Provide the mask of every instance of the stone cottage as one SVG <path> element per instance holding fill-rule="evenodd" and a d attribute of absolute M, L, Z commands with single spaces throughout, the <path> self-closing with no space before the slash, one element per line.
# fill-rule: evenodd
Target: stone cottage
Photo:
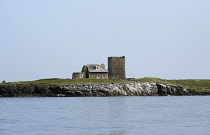
<path fill-rule="evenodd" d="M 108 79 L 108 72 L 105 68 L 105 65 L 103 64 L 100 65 L 96 64 L 87 64 L 89 65 L 84 65 L 82 69 L 82 72 L 74 72 L 72 76 L 72 79 L 86 78 L 93 79 Z"/>

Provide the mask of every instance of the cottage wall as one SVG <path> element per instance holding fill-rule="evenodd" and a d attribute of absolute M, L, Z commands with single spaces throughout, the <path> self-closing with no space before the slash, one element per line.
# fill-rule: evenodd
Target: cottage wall
<path fill-rule="evenodd" d="M 82 72 L 76 72 L 72 74 L 72 79 L 78 79 L 85 78 L 85 74 Z"/>
<path fill-rule="evenodd" d="M 89 73 L 89 78 L 92 79 L 108 79 L 108 73 Z"/>

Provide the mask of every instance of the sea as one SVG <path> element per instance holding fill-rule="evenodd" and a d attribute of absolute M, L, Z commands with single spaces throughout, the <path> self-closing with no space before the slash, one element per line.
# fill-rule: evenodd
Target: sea
<path fill-rule="evenodd" d="M 37 97 L 15 98 L 0 98 L 0 135 L 210 135 L 210 96 L 132 96 L 128 97 L 124 96 L 125 97 Z"/>

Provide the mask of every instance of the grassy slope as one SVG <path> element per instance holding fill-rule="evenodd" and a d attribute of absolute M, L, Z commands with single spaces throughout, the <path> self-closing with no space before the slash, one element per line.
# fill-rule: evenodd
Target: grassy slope
<path fill-rule="evenodd" d="M 61 85 L 76 84 L 93 83 L 112 83 L 129 82 L 154 82 L 166 84 L 179 85 L 184 86 L 184 87 L 198 91 L 201 91 L 210 92 L 210 80 L 193 79 L 181 80 L 168 80 L 156 78 L 141 78 L 139 79 L 133 79 L 119 80 L 101 79 L 43 79 L 34 81 L 16 82 L 9 82 L 9 84 L 19 84 L 23 83 L 44 84 L 52 84 Z"/>
<path fill-rule="evenodd" d="M 168 80 L 170 83 L 180 85 L 185 87 L 189 89 L 192 89 L 197 91 L 210 92 L 210 80 L 206 80 L 202 79 L 204 80 L 198 79 L 189 79 L 185 80 Z"/>

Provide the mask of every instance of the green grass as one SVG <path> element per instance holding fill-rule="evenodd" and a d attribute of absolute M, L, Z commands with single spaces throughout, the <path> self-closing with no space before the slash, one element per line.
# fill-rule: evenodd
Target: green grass
<path fill-rule="evenodd" d="M 168 82 L 168 80 L 157 78 L 140 78 L 138 79 L 127 79 L 128 81 L 139 82 L 153 82 L 157 83 L 170 84 L 170 82 Z"/>
<path fill-rule="evenodd" d="M 206 92 L 210 92 L 210 80 L 198 79 L 188 79 L 184 80 L 167 80 L 172 84 L 174 84 L 184 86 L 185 88 L 192 89 L 198 91 Z"/>
<path fill-rule="evenodd" d="M 167 84 L 176 85 L 180 85 L 185 87 L 186 88 L 198 91 L 206 92 L 210 92 L 210 80 L 196 79 L 177 80 L 169 80 L 157 78 L 148 78 L 130 79 L 121 80 L 119 79 L 61 79 L 55 78 L 53 79 L 43 79 L 32 81 L 11 82 L 6 83 L 9 84 L 47 84 L 60 85 L 77 84 L 94 83 L 114 83 L 131 82 L 153 82 Z M 4 83 L 0 83 L 1 86 Z"/>
<path fill-rule="evenodd" d="M 33 81 L 29 81 L 13 82 L 9 82 L 6 84 L 52 84 L 61 85 L 76 84 L 94 83 L 113 83 L 128 82 L 125 80 L 121 80 L 115 79 L 117 80 L 105 79 L 61 79 L 55 78 L 57 79 L 42 79 Z"/>

